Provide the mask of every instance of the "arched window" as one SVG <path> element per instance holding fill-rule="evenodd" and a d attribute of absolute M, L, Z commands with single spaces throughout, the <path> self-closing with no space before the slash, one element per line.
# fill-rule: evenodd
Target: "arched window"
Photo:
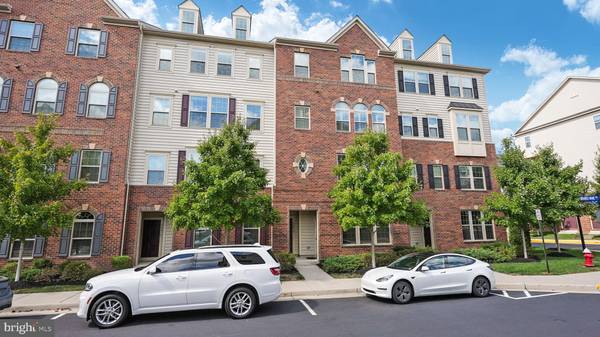
<path fill-rule="evenodd" d="M 363 132 L 367 129 L 368 125 L 367 120 L 367 106 L 361 103 L 354 105 L 354 130 L 358 133 Z"/>
<path fill-rule="evenodd" d="M 109 88 L 105 83 L 98 82 L 91 85 L 89 89 L 88 102 L 87 116 L 94 118 L 107 118 L 107 109 L 109 98 Z"/>
<path fill-rule="evenodd" d="M 350 118 L 349 107 L 345 102 L 340 102 L 335 105 L 336 121 L 336 131 L 349 132 L 350 130 Z"/>
<path fill-rule="evenodd" d="M 56 105 L 58 89 L 58 84 L 55 80 L 51 79 L 43 79 L 37 83 L 35 98 L 35 114 L 48 114 L 56 112 Z"/>
<path fill-rule="evenodd" d="M 90 256 L 91 253 L 95 216 L 88 212 L 80 212 L 75 217 L 72 230 L 70 249 L 70 256 Z"/>
<path fill-rule="evenodd" d="M 385 108 L 381 105 L 375 105 L 372 107 L 371 120 L 371 126 L 373 131 L 376 132 L 385 132 L 386 128 L 385 123 L 385 114 L 386 116 Z"/>

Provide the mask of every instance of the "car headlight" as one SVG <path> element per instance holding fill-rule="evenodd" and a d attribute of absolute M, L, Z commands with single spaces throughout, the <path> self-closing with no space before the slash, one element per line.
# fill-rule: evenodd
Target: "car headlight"
<path fill-rule="evenodd" d="M 88 282 L 89 283 L 86 283 L 84 290 L 85 291 L 91 291 L 93 289 L 93 285 L 92 284 Z"/>
<path fill-rule="evenodd" d="M 392 278 L 394 276 L 392 275 L 386 275 L 388 276 L 381 277 L 375 280 L 378 282 L 385 282 Z"/>

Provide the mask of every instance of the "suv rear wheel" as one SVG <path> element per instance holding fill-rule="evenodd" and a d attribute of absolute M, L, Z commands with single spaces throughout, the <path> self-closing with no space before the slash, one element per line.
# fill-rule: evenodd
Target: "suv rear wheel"
<path fill-rule="evenodd" d="M 253 291 L 246 287 L 238 287 L 229 292 L 225 300 L 224 307 L 225 311 L 229 317 L 236 319 L 242 319 L 247 317 L 253 313 L 257 305 L 257 299 Z"/>

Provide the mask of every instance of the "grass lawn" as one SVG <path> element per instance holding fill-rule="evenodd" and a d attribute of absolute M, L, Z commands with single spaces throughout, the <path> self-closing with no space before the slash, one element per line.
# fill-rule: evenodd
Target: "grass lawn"
<path fill-rule="evenodd" d="M 42 293 L 51 292 L 74 291 L 83 291 L 85 285 L 52 285 L 48 286 L 30 288 L 15 289 L 12 291 L 16 294 Z"/>
<path fill-rule="evenodd" d="M 600 271 L 600 252 L 594 252 L 595 262 L 595 267 L 584 267 L 584 259 L 582 253 L 578 250 L 570 250 L 564 249 L 561 251 L 574 255 L 571 257 L 557 257 L 549 256 L 548 258 L 550 269 L 550 274 L 557 275 L 575 273 L 579 273 L 595 271 Z M 493 269 L 498 272 L 519 275 L 542 275 L 547 274 L 542 249 L 535 248 L 530 251 L 530 256 L 535 256 L 539 258 L 539 261 L 533 262 L 517 262 L 497 263 L 493 264 Z M 548 252 L 555 252 L 555 250 L 551 250 Z"/>
<path fill-rule="evenodd" d="M 559 240 L 563 239 L 565 240 L 576 239 L 580 239 L 580 235 L 578 234 L 566 234 L 562 233 L 564 234 L 558 234 Z M 544 239 L 548 242 L 554 242 L 555 238 L 554 239 L 554 234 L 550 233 L 551 234 L 546 234 L 544 235 Z M 539 236 L 532 236 L 532 239 L 541 239 L 541 237 Z"/>

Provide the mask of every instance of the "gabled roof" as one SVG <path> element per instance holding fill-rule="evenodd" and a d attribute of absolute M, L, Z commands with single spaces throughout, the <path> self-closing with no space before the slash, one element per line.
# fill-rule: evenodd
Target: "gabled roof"
<path fill-rule="evenodd" d="M 390 46 L 392 46 L 400 39 L 410 39 L 414 40 L 414 36 L 409 30 L 405 28 L 402 32 L 395 37 L 390 44 Z"/>
<path fill-rule="evenodd" d="M 105 3 L 120 17 L 125 18 L 129 18 L 129 17 L 118 5 L 114 0 L 104 0 Z"/>
<path fill-rule="evenodd" d="M 596 81 L 600 81 L 600 78 L 596 77 L 574 76 L 567 76 L 561 83 L 528 117 L 523 123 L 517 130 L 515 133 L 515 136 L 524 131 L 526 125 L 548 104 L 558 93 L 563 88 L 567 85 L 567 83 L 573 80 L 583 80 Z"/>
<path fill-rule="evenodd" d="M 439 38 L 426 49 L 417 59 L 419 59 L 423 56 L 431 49 L 439 43 L 448 43 L 452 44 L 452 41 L 444 34 Z M 447 40 L 447 42 L 442 41 L 444 40 Z"/>
<path fill-rule="evenodd" d="M 183 1 L 179 3 L 178 7 L 186 3 L 186 2 L 190 2 L 199 9 L 200 9 L 200 6 L 193 0 L 183 0 Z"/>
<path fill-rule="evenodd" d="M 239 6 L 230 13 L 233 15 L 235 14 L 238 15 L 240 14 L 235 12 L 241 11 L 243 13 L 241 14 L 246 14 L 246 15 L 251 17 L 253 15 L 242 5 Z"/>
<path fill-rule="evenodd" d="M 364 31 L 369 37 L 381 50 L 385 51 L 389 51 L 389 48 L 379 37 L 359 16 L 355 16 L 342 27 L 332 36 L 325 42 L 330 43 L 335 43 L 348 31 L 354 26 L 356 25 Z"/>

